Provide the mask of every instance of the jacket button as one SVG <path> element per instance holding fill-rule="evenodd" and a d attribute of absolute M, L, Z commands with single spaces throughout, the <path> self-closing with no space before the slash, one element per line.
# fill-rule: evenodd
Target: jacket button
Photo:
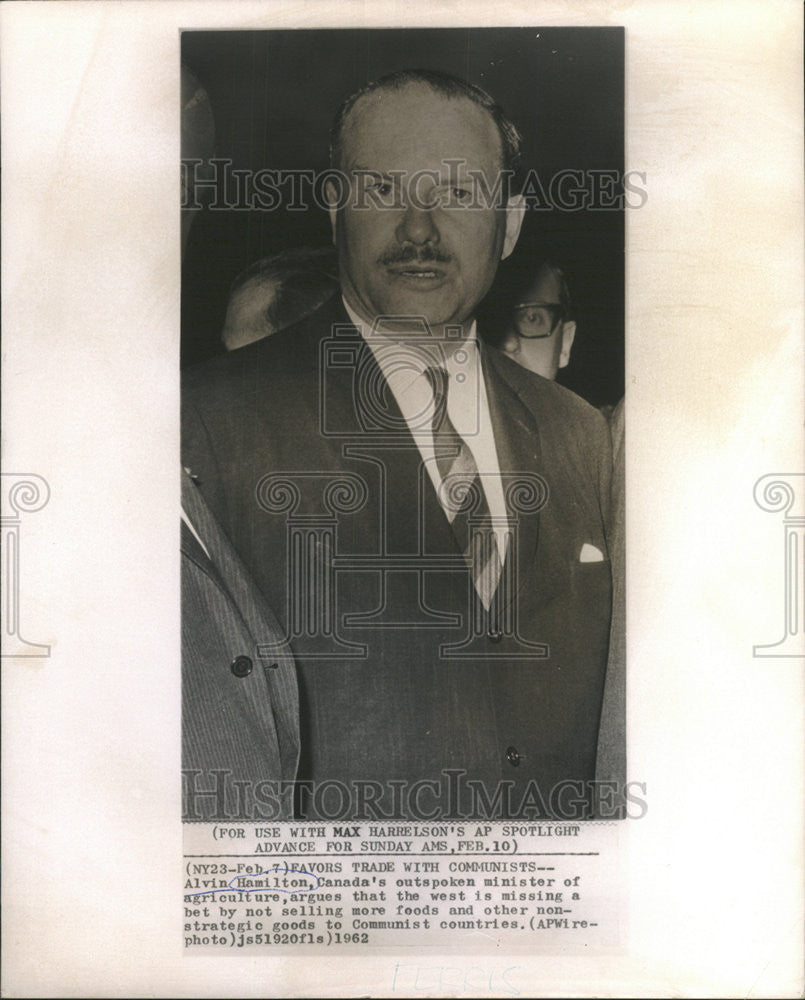
<path fill-rule="evenodd" d="M 487 634 L 489 640 L 494 643 L 499 643 L 502 639 L 503 635 L 502 631 L 495 628 L 490 627 Z"/>
<path fill-rule="evenodd" d="M 519 766 L 521 758 L 516 748 L 511 746 L 506 749 L 506 758 L 510 765 L 515 767 Z"/>
<path fill-rule="evenodd" d="M 253 662 L 248 656 L 242 655 L 238 655 L 232 662 L 230 668 L 234 676 L 241 678 L 247 677 L 253 671 Z"/>

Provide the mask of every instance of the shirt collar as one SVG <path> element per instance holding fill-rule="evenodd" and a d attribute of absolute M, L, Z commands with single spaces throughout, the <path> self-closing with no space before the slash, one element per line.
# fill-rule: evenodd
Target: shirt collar
<path fill-rule="evenodd" d="M 438 341 L 429 341 L 424 330 L 412 325 L 411 332 L 414 336 L 395 339 L 367 328 L 366 324 L 342 297 L 344 307 L 351 321 L 372 350 L 379 367 L 387 381 L 400 383 L 399 368 L 409 372 L 409 380 L 424 372 L 425 368 L 438 365 L 445 368 L 451 376 L 465 370 L 467 365 L 473 368 L 478 364 L 478 345 L 475 319 L 472 323 L 464 339 L 449 353 L 443 350 Z"/>
<path fill-rule="evenodd" d="M 461 434 L 478 434 L 479 414 L 486 405 L 475 320 L 465 338 L 450 352 L 445 352 L 437 342 L 430 341 L 423 332 L 412 326 L 412 333 L 422 333 L 421 337 L 393 339 L 381 333 L 372 333 L 344 299 L 344 306 L 350 319 L 372 351 L 381 373 L 391 389 L 404 414 L 421 406 L 423 386 L 428 384 L 421 376 L 427 367 L 438 366 L 445 368 L 449 376 L 448 411 L 455 428 Z"/>

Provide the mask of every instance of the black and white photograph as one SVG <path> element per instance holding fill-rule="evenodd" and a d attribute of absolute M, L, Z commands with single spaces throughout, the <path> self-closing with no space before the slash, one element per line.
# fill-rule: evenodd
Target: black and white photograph
<path fill-rule="evenodd" d="M 623 480 L 624 214 L 647 198 L 639 176 L 624 175 L 624 32 L 618 28 L 479 29 L 184 32 L 182 36 L 182 273 L 183 451 L 183 772 L 186 819 L 611 819 L 621 815 L 625 784 Z"/>
<path fill-rule="evenodd" d="M 0 663 L 2 674 L 3 997 L 800 997 L 803 993 L 803 703 L 805 527 L 803 277 L 803 6 L 795 0 L 511 0 L 508 4 L 325 0 L 24 0 L 0 5 L 0 112 L 2 116 L 2 413 Z"/>

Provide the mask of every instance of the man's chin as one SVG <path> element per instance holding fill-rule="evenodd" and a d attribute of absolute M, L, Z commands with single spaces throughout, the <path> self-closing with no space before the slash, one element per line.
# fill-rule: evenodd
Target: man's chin
<path fill-rule="evenodd" d="M 433 296 L 423 294 L 394 296 L 383 301 L 382 312 L 377 315 L 381 321 L 378 325 L 391 332 L 403 332 L 413 330 L 424 333 L 437 330 L 441 331 L 445 325 L 458 324 L 456 309 L 447 303 L 434 301 Z"/>

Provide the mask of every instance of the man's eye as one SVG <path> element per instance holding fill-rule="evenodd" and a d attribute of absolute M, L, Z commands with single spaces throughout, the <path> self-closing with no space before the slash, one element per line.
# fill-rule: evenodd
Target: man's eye
<path fill-rule="evenodd" d="M 535 308 L 527 311 L 526 316 L 526 320 L 528 323 L 536 328 L 545 328 L 549 326 L 548 316 L 545 310 L 540 308 Z"/>
<path fill-rule="evenodd" d="M 466 206 L 471 203 L 471 193 L 470 189 L 464 187 L 444 185 L 434 189 L 430 201 L 430 207 L 452 208 Z"/>
<path fill-rule="evenodd" d="M 369 185 L 370 190 L 382 197 L 388 196 L 392 191 L 392 185 L 386 181 L 375 181 Z"/>

